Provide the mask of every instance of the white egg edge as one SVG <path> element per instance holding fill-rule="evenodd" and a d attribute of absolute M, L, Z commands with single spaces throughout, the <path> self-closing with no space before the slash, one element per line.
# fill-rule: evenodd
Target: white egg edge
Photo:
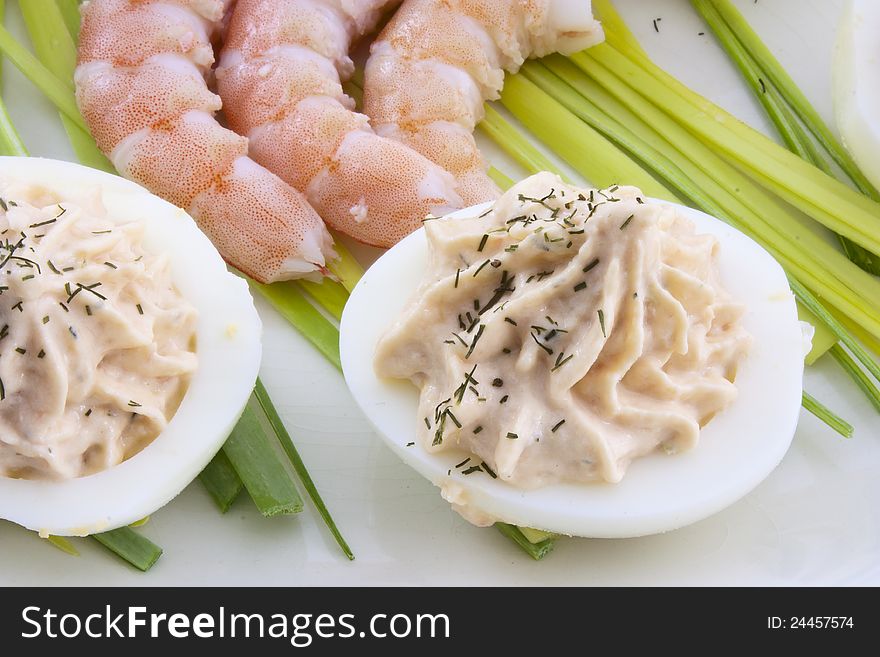
<path fill-rule="evenodd" d="M 463 476 L 453 468 L 466 454 L 457 450 L 432 455 L 418 445 L 406 446 L 416 438 L 418 392 L 409 382 L 379 379 L 372 370 L 375 344 L 381 334 L 406 305 L 422 279 L 428 250 L 424 230 L 417 231 L 381 257 L 367 272 L 351 295 L 341 322 L 340 352 L 345 378 L 354 398 L 385 443 L 404 461 L 437 486 L 457 483 L 468 497 L 470 505 L 504 522 L 571 535 L 604 538 L 625 538 L 665 532 L 696 522 L 725 508 L 751 491 L 773 471 L 789 448 L 799 418 L 803 375 L 803 339 L 795 302 L 782 268 L 761 246 L 718 219 L 683 206 L 675 206 L 696 224 L 698 232 L 713 234 L 720 240 L 719 263 L 723 283 L 734 298 L 749 303 L 743 322 L 755 338 L 753 348 L 737 374 L 738 400 L 706 426 L 696 449 L 673 456 L 654 454 L 635 461 L 620 484 L 560 484 L 526 492 L 482 474 Z M 490 205 L 485 204 L 457 212 L 455 216 L 478 215 Z"/>
<path fill-rule="evenodd" d="M 128 461 L 91 476 L 61 481 L 47 481 L 0 478 L 0 517 L 45 535 L 86 535 L 111 530 L 141 520 L 171 501 L 200 473 L 220 448 L 235 425 L 253 389 L 260 365 L 262 326 L 246 281 L 228 271 L 219 253 L 187 213 L 126 179 L 76 164 L 49 159 L 1 157 L 0 177 L 30 181 L 69 196 L 69 189 L 100 187 L 109 218 L 122 222 L 142 217 L 146 223 L 145 244 L 151 251 L 169 253 L 173 280 L 184 297 L 198 310 L 197 333 L 198 367 L 177 411 L 163 432 L 147 447 Z"/>
<path fill-rule="evenodd" d="M 865 175 L 875 187 L 880 188 L 880 76 L 878 72 L 880 65 L 880 3 L 875 0 L 848 0 L 838 26 L 832 68 L 834 109 L 836 121 L 844 145 Z"/>

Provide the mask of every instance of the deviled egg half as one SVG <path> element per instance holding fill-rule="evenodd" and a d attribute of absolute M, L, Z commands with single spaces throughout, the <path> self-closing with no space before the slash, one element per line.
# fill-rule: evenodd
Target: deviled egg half
<path fill-rule="evenodd" d="M 125 179 L 71 163 L 45 159 L 0 157 L 0 432 L 0 517 L 45 535 L 85 535 L 107 531 L 141 520 L 170 501 L 207 465 L 229 435 L 252 391 L 260 363 L 261 324 L 245 281 L 229 272 L 215 248 L 186 213 Z"/>
<path fill-rule="evenodd" d="M 808 349 L 785 274 L 777 262 L 755 242 L 720 221 L 696 211 L 643 197 L 637 188 L 582 189 L 544 172 L 516 184 L 497 201 L 431 220 L 379 259 L 361 280 L 346 306 L 341 325 L 341 357 L 346 380 L 358 404 L 394 452 L 435 484 L 455 509 L 476 525 L 502 522 L 564 534 L 597 537 L 630 537 L 670 530 L 706 517 L 745 495 L 772 471 L 788 449 L 799 417 L 804 355 Z"/>

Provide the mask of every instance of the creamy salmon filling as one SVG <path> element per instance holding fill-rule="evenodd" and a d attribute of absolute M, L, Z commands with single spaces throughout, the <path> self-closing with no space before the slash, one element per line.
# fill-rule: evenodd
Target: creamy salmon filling
<path fill-rule="evenodd" d="M 740 321 L 744 308 L 729 297 L 718 278 L 716 256 L 719 245 L 712 236 L 696 234 L 693 224 L 672 207 L 645 202 L 637 188 L 617 186 L 602 190 L 576 189 L 550 174 L 538 174 L 516 185 L 479 217 L 428 220 L 425 224 L 431 254 L 425 278 L 414 300 L 378 344 L 374 367 L 381 376 L 410 379 L 420 390 L 418 430 L 422 445 L 430 451 L 463 450 L 478 458 L 474 467 L 517 486 L 530 489 L 558 482 L 620 481 L 632 460 L 660 449 L 672 454 L 696 446 L 701 428 L 736 398 L 735 375 L 751 341 Z"/>
<path fill-rule="evenodd" d="M 92 474 L 119 463 L 139 452 L 161 432 L 178 408 L 197 363 L 195 350 L 196 310 L 175 288 L 167 258 L 143 248 L 144 224 L 140 221 L 120 223 L 107 216 L 98 196 L 73 200 L 58 198 L 44 189 L 0 183 L 0 399 L 0 477 L 62 479 Z"/>

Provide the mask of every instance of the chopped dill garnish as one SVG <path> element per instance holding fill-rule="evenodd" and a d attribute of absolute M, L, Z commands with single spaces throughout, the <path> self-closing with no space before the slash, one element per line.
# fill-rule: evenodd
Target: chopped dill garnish
<path fill-rule="evenodd" d="M 46 353 L 42 348 L 38 353 L 37 356 L 38 359 L 41 359 L 45 357 Z"/>
<path fill-rule="evenodd" d="M 486 325 L 484 324 L 480 324 L 478 329 L 465 356 L 466 360 L 472 353 L 476 345 L 483 333 L 485 329 Z"/>
<path fill-rule="evenodd" d="M 139 403 L 133 400 L 129 400 L 128 405 L 128 406 L 133 407 L 140 407 L 143 406 Z"/>
<path fill-rule="evenodd" d="M 555 366 L 551 370 L 551 372 L 555 372 L 555 371 L 563 366 L 574 357 L 573 353 L 562 359 L 561 358 L 564 352 L 560 352 L 559 357 L 558 356 Z"/>
<path fill-rule="evenodd" d="M 440 402 L 435 408 L 435 423 L 440 422 L 443 415 L 440 410 L 440 407 L 447 403 L 451 402 L 451 398 L 447 398 L 446 400 Z"/>
<path fill-rule="evenodd" d="M 26 281 L 34 278 L 36 276 L 33 274 L 29 274 L 24 276 L 20 279 L 23 281 Z"/>
<path fill-rule="evenodd" d="M 424 417 L 424 421 L 426 425 L 426 426 L 430 431 L 431 426 L 428 416 Z"/>
<path fill-rule="evenodd" d="M 139 314 L 142 315 L 144 314 L 141 304 L 137 303 L 136 306 L 137 309 Z"/>
<path fill-rule="evenodd" d="M 551 432 L 554 433 L 567 421 L 564 419 L 562 419 L 551 428 Z"/>
<path fill-rule="evenodd" d="M 512 432 L 508 432 L 505 436 L 509 439 L 518 439 L 518 435 L 517 434 Z"/>
<path fill-rule="evenodd" d="M 598 309 L 597 313 L 600 325 L 602 331 L 603 337 L 607 337 L 605 326 L 605 318 L 604 313 L 602 309 Z"/>
<path fill-rule="evenodd" d="M 474 428 L 473 433 L 475 434 L 479 434 L 483 429 L 482 425 L 478 425 L 478 426 Z"/>
<path fill-rule="evenodd" d="M 494 378 L 492 382 L 492 386 L 495 387 L 502 387 L 503 385 L 503 380 L 500 378 Z"/>
<path fill-rule="evenodd" d="M 503 404 L 507 402 L 509 398 L 509 395 L 505 395 L 499 400 L 499 404 Z"/>
<path fill-rule="evenodd" d="M 103 264 L 115 270 L 116 269 L 118 269 L 118 266 L 108 261 L 105 261 Z"/>
<path fill-rule="evenodd" d="M 619 228 L 620 230 L 624 230 L 630 222 L 634 217 L 634 214 L 630 214 L 627 218 Z"/>
<path fill-rule="evenodd" d="M 446 415 L 451 419 L 458 429 L 462 428 L 461 424 L 451 410 L 451 409 L 447 408 L 445 411 Z"/>
<path fill-rule="evenodd" d="M 454 466 L 454 468 L 458 469 L 462 467 L 467 464 L 470 460 L 470 457 L 466 457 L 464 460 Z"/>
<path fill-rule="evenodd" d="M 457 404 L 460 404 L 463 400 L 465 392 L 470 384 L 479 384 L 472 376 L 477 368 L 477 364 L 474 365 L 470 372 L 465 374 L 465 379 L 456 390 L 453 396 Z"/>
<path fill-rule="evenodd" d="M 490 477 L 494 479 L 497 479 L 497 475 L 485 462 L 481 462 L 481 466 Z"/>
<path fill-rule="evenodd" d="M 100 281 L 87 286 L 77 282 L 77 291 L 82 290 L 90 293 L 102 300 L 106 301 L 107 298 L 93 289 L 102 285 Z"/>
<path fill-rule="evenodd" d="M 585 274 L 591 270 L 598 265 L 600 261 L 599 258 L 595 258 L 582 270 Z"/>
<path fill-rule="evenodd" d="M 454 284 L 454 288 L 457 288 L 459 283 L 460 272 L 461 270 L 457 268 L 455 278 Z"/>
<path fill-rule="evenodd" d="M 452 332 L 452 335 L 461 342 L 462 345 L 466 347 L 468 346 L 468 343 L 459 335 L 455 332 Z"/>
<path fill-rule="evenodd" d="M 575 292 L 578 292 L 583 290 L 587 288 L 587 283 L 583 281 L 573 287 L 575 288 L 573 288 Z"/>
<path fill-rule="evenodd" d="M 411 447 L 415 445 L 415 442 L 411 442 L 413 441 L 406 443 L 405 447 Z"/>
<path fill-rule="evenodd" d="M 52 262 L 51 260 L 47 260 L 47 264 L 52 272 L 56 274 L 61 274 L 61 271 L 58 270 Z"/>
<path fill-rule="evenodd" d="M 21 347 L 16 347 L 15 350 L 18 353 L 22 355 L 26 354 L 26 349 Z"/>
<path fill-rule="evenodd" d="M 42 322 L 44 325 L 48 323 L 50 321 L 50 317 L 47 315 L 42 318 Z"/>
<path fill-rule="evenodd" d="M 537 345 L 545 351 L 550 355 L 554 353 L 553 349 L 544 344 L 539 341 L 537 335 L 534 333 L 530 333 L 530 334 Z"/>
<path fill-rule="evenodd" d="M 63 212 L 54 218 L 48 220 L 36 223 L 29 225 L 29 228 L 35 228 L 40 227 L 54 223 L 57 219 Z"/>
<path fill-rule="evenodd" d="M 490 263 L 490 259 L 487 259 L 479 266 L 475 272 L 474 271 L 473 277 L 476 277 L 484 267 Z"/>
<path fill-rule="evenodd" d="M 92 413 L 92 409 L 90 408 L 84 413 L 85 417 L 89 417 Z"/>
<path fill-rule="evenodd" d="M 475 472 L 483 471 L 479 465 L 475 465 L 470 467 L 463 471 L 462 472 L 463 475 L 469 475 Z"/>
<path fill-rule="evenodd" d="M 485 233 L 482 237 L 477 250 L 478 252 L 482 252 L 486 244 L 489 237 L 489 235 Z"/>

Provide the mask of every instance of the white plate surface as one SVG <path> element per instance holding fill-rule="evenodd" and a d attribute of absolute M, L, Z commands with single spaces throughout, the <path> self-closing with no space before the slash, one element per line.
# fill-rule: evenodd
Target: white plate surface
<path fill-rule="evenodd" d="M 343 585 L 348 584 L 462 585 L 843 584 L 880 584 L 880 443 L 876 413 L 834 364 L 824 361 L 807 372 L 806 387 L 856 426 L 856 437 L 844 441 L 803 411 L 791 450 L 770 477 L 740 502 L 706 520 L 673 532 L 639 539 L 564 540 L 544 562 L 534 563 L 495 530 L 474 528 L 458 517 L 438 495 L 435 487 L 406 465 L 380 441 L 346 389 L 341 375 L 264 303 L 258 303 L 264 323 L 263 378 L 326 500 L 358 556 L 353 564 L 346 561 L 309 511 L 296 518 L 262 519 L 247 499 L 240 500 L 226 516 L 218 516 L 203 489 L 195 483 L 142 530 L 166 550 L 160 562 L 146 577 L 112 560 L 98 546 L 82 541 L 80 559 L 70 558 L 10 523 L 0 523 L 0 584 L 110 584 L 114 585 L 233 584 Z M 650 55 L 680 79 L 760 129 L 769 130 L 760 110 L 710 35 L 685 0 L 615 0 Z M 825 118 L 831 119 L 830 68 L 833 34 L 843 0 L 735 1 Z M 33 154 L 73 158 L 55 111 L 4 61 L 4 93 L 16 123 Z M 17 35 L 24 33 L 15 3 L 7 3 L 7 24 Z M 490 159 L 512 175 L 524 174 L 481 141 Z"/>

